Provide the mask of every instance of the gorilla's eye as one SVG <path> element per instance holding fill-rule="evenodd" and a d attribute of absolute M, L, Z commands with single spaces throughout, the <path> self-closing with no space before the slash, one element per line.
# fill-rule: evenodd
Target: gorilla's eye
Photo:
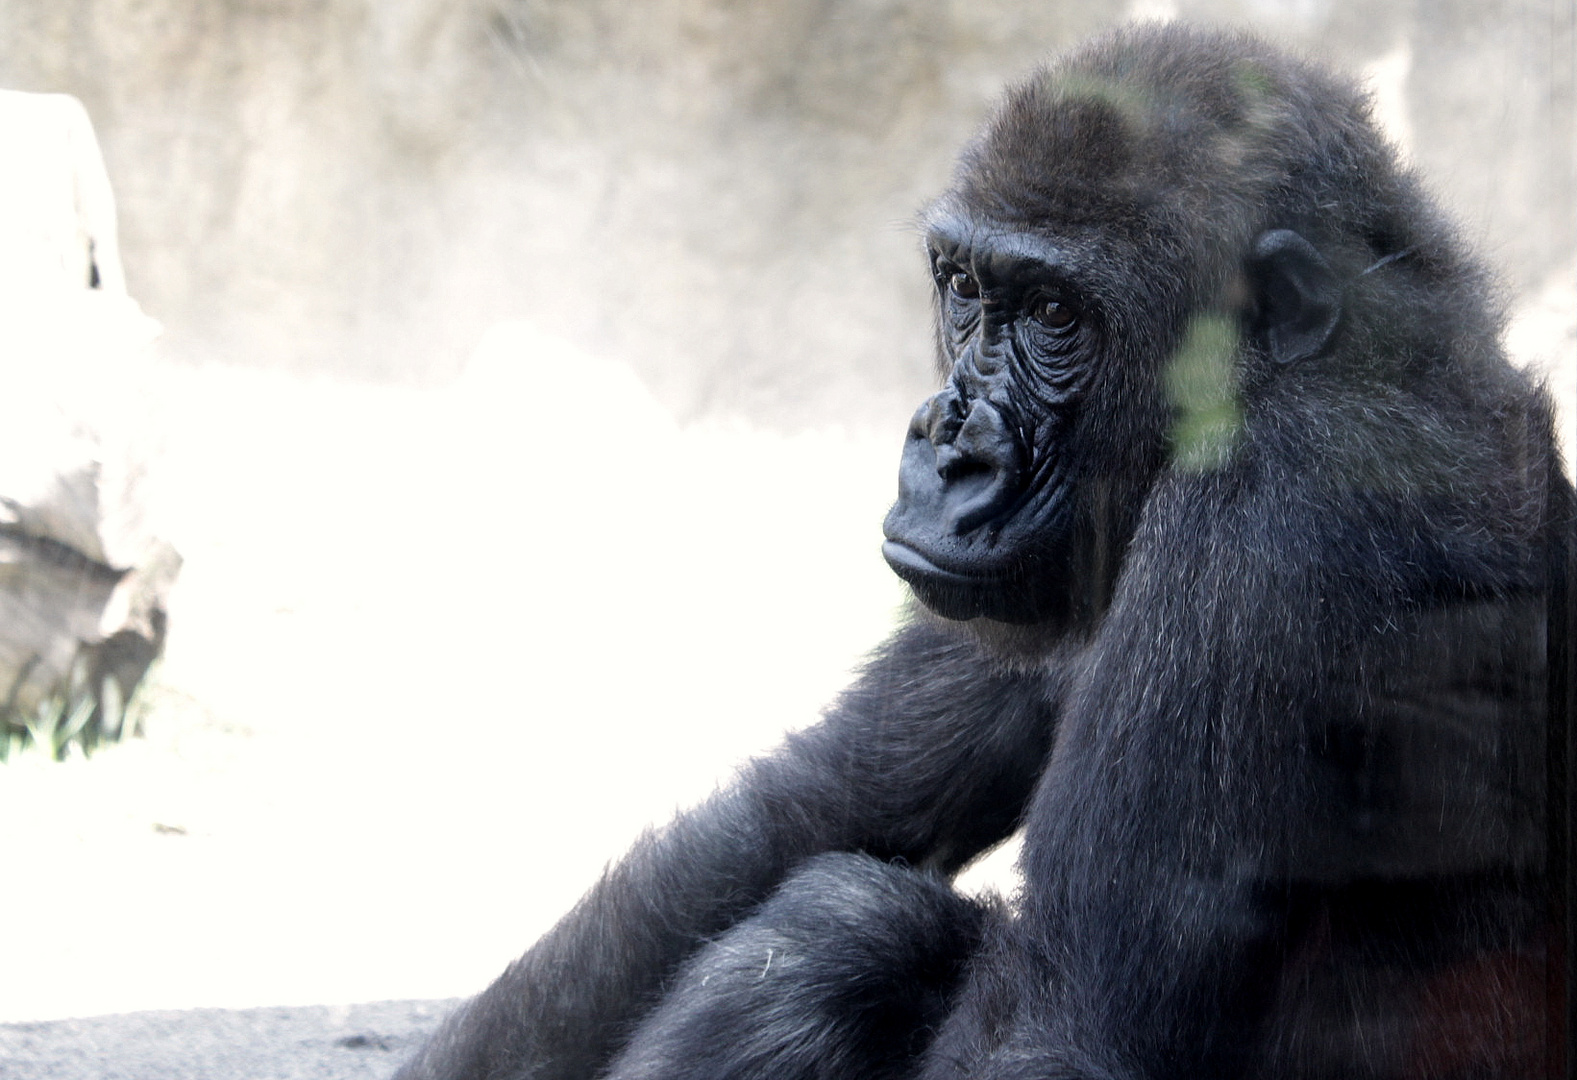
<path fill-rule="evenodd" d="M 1077 321 L 1077 314 L 1070 305 L 1051 297 L 1042 296 L 1035 299 L 1031 305 L 1029 313 L 1034 320 L 1050 330 L 1061 332 L 1067 332 L 1075 326 Z"/>
<path fill-rule="evenodd" d="M 949 276 L 948 281 L 949 288 L 956 296 L 966 299 L 977 299 L 980 294 L 979 283 L 968 273 L 961 270 L 956 270 Z"/>

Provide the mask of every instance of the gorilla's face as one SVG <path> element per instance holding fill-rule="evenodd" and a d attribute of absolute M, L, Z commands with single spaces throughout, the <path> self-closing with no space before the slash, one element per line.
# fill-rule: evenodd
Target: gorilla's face
<path fill-rule="evenodd" d="M 928 233 L 928 251 L 936 292 L 939 343 L 947 373 L 945 387 L 922 405 L 911 422 L 901 464 L 899 499 L 886 520 L 884 556 L 928 608 L 952 620 L 984 617 L 1010 622 L 1059 621 L 1070 604 L 1068 575 L 1078 567 L 1084 521 L 1076 488 L 1077 462 L 1068 441 L 1091 389 L 1102 337 L 1099 312 L 1075 249 L 1040 234 L 1009 230 L 958 209 L 934 213 Z"/>
<path fill-rule="evenodd" d="M 945 386 L 920 407 L 910 426 L 901 466 L 899 498 L 886 520 L 884 555 L 924 605 L 943 617 L 1035 625 L 1058 633 L 1085 624 L 1104 610 L 1140 507 L 1164 457 L 1167 411 L 1156 402 L 1156 372 L 1191 301 L 1183 294 L 1202 280 L 1183 248 L 1166 242 L 1165 216 L 1177 190 L 1172 168 L 1149 147 L 1145 110 L 1096 80 L 1033 80 L 1009 96 L 983 135 L 964 152 L 956 182 L 925 216 L 928 257 L 936 291 L 937 339 Z"/>

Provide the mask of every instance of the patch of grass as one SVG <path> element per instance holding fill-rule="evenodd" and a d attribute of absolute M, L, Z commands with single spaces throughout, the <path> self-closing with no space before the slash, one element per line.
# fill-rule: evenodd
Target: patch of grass
<path fill-rule="evenodd" d="M 16 713 L 0 718 L 0 764 L 31 750 L 62 762 L 75 751 L 87 756 L 99 747 L 141 733 L 147 714 L 146 694 L 139 692 L 151 682 L 152 670 L 126 695 L 117 678 L 105 674 L 92 686 L 84 663 L 77 663 L 64 687 L 39 702 L 31 715 Z"/>

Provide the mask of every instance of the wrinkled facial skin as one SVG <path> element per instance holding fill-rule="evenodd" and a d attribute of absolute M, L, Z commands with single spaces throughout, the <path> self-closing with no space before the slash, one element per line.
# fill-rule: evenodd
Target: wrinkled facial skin
<path fill-rule="evenodd" d="M 959 210 L 942 210 L 932 220 L 926 240 L 937 296 L 939 342 L 947 371 L 945 387 L 922 404 L 910 424 L 901 461 L 898 499 L 885 521 L 884 557 L 927 608 L 950 620 L 985 618 L 1013 624 L 1066 624 L 1092 601 L 1079 588 L 1095 557 L 1095 526 L 1081 510 L 1069 437 L 1091 389 L 1102 334 L 1098 310 L 1081 276 L 1078 252 L 1039 233 L 997 226 Z"/>

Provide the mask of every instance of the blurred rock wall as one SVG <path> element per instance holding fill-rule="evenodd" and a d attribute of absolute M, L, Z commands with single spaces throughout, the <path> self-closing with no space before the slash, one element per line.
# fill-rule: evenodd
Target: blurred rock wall
<path fill-rule="evenodd" d="M 925 286 L 911 217 L 945 183 L 952 155 L 1007 78 L 1123 14 L 1242 22 L 1372 74 L 1391 126 L 1521 296 L 1573 275 L 1573 6 L 1570 0 L 1432 0 L 1378 5 L 1347 0 L 1143 0 L 1131 6 L 1011 0 L 334 0 L 9 0 L 0 6 L 0 87 L 71 92 L 84 100 L 96 124 L 120 202 L 123 251 L 131 293 L 168 328 L 165 347 L 175 355 L 382 380 L 438 382 L 457 374 L 488 325 L 522 317 L 593 352 L 629 361 L 680 416 L 737 411 L 782 425 L 900 420 L 931 380 Z"/>

